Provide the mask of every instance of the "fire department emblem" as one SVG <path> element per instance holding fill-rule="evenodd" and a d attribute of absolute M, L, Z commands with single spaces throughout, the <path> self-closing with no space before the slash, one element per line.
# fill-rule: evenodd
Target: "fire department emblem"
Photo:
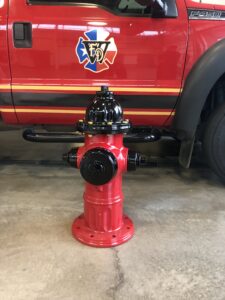
<path fill-rule="evenodd" d="M 85 37 L 86 38 L 80 37 L 76 47 L 76 53 L 80 64 L 85 64 L 84 68 L 91 71 L 95 73 L 99 73 L 110 68 L 108 67 L 113 64 L 117 54 L 117 47 L 115 43 L 114 38 L 108 38 L 110 34 L 104 30 L 92 30 L 84 33 Z"/>

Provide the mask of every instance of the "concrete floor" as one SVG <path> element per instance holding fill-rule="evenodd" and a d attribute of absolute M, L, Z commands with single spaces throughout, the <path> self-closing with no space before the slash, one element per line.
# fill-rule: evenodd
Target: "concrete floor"
<path fill-rule="evenodd" d="M 0 300 L 44 299 L 48 300 L 91 299 L 157 299 L 180 299 L 225 299 L 225 199 L 224 188 L 207 168 L 194 166 L 191 170 L 185 171 L 175 165 L 151 169 L 142 169 L 124 176 L 125 210 L 133 219 L 136 229 L 135 237 L 127 244 L 111 249 L 98 249 L 87 247 L 75 241 L 71 235 L 71 224 L 74 218 L 82 212 L 82 202 L 83 182 L 78 171 L 63 165 L 60 160 L 62 153 L 70 146 L 30 144 L 22 141 L 20 132 L 1 132 L 0 163 Z"/>

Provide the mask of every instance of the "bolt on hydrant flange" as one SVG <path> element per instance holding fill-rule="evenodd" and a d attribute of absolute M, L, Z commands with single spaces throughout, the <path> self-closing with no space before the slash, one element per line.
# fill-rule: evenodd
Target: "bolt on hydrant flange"
<path fill-rule="evenodd" d="M 72 232 L 75 238 L 79 241 L 90 246 L 99 247 L 111 247 L 119 245 L 131 239 L 134 233 L 134 225 L 130 218 L 123 214 L 123 203 L 124 197 L 122 191 L 122 176 L 124 172 L 131 170 L 135 170 L 141 158 L 139 154 L 129 151 L 123 144 L 123 135 L 129 131 L 131 126 L 129 121 L 123 119 L 123 111 L 121 106 L 115 99 L 113 93 L 109 91 L 107 87 L 102 87 L 100 92 L 97 92 L 95 97 L 86 110 L 85 120 L 80 120 L 77 125 L 77 129 L 81 132 L 85 134 L 85 142 L 84 146 L 77 149 L 73 149 L 63 157 L 73 166 L 80 169 L 81 174 L 85 181 L 84 204 L 84 213 L 76 218 L 72 226 Z"/>

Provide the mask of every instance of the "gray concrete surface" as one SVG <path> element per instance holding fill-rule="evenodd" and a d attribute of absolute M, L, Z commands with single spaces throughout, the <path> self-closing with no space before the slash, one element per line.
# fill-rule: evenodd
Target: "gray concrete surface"
<path fill-rule="evenodd" d="M 42 300 L 97 299 L 167 299 L 225 299 L 225 202 L 224 187 L 207 168 L 193 166 L 191 170 L 182 170 L 175 165 L 141 170 L 124 176 L 125 210 L 133 219 L 136 229 L 134 238 L 126 244 L 112 249 L 100 249 L 90 248 L 75 241 L 71 235 L 71 224 L 74 218 L 82 212 L 82 201 L 83 183 L 78 171 L 66 167 L 60 161 L 61 154 L 70 146 L 29 144 L 22 141 L 19 132 L 2 132 L 0 152 L 0 300 L 7 300 L 44 299 Z"/>

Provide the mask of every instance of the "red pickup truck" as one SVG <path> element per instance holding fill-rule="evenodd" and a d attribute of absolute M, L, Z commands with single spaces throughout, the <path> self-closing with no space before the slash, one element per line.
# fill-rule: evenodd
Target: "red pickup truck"
<path fill-rule="evenodd" d="M 225 5 L 220 4 L 219 0 L 81 0 L 0 0 L 0 118 L 7 124 L 18 124 L 26 126 L 45 125 L 72 125 L 82 118 L 89 101 L 102 85 L 107 86 L 113 91 L 123 107 L 125 115 L 132 122 L 133 126 L 149 126 L 166 131 L 181 142 L 180 159 L 181 164 L 187 167 L 190 162 L 194 141 L 202 141 L 207 160 L 215 172 L 225 180 Z"/>

